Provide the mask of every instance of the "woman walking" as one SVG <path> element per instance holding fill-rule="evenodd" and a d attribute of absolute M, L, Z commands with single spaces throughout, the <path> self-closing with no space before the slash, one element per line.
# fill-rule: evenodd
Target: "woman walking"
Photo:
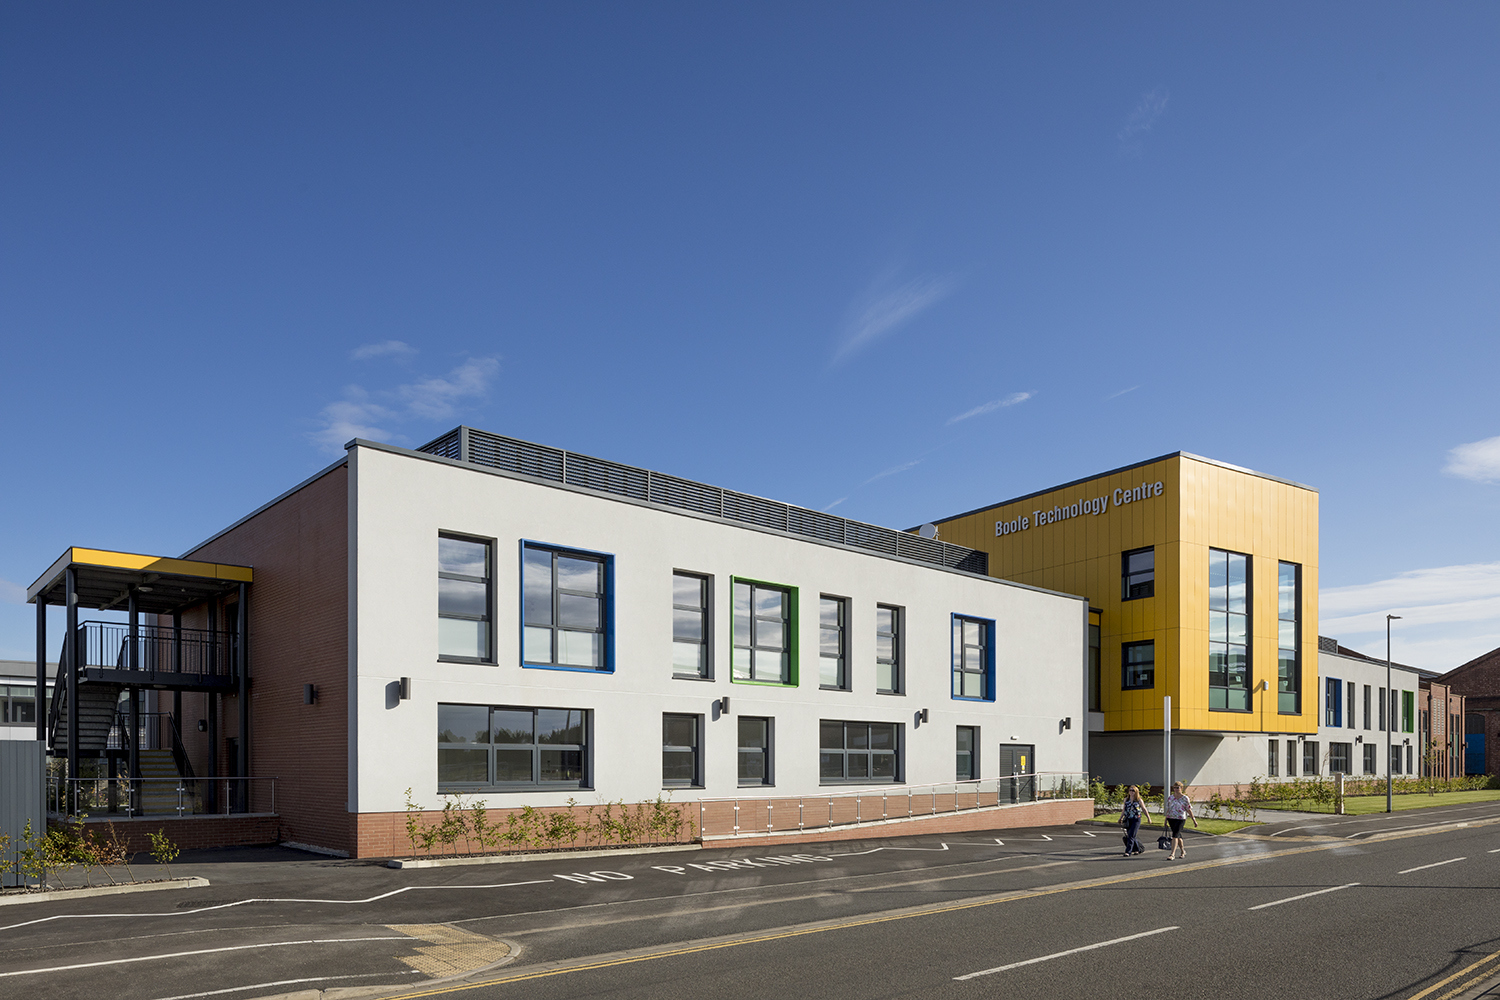
<path fill-rule="evenodd" d="M 1195 828 L 1199 825 L 1193 812 L 1191 803 L 1185 794 L 1183 782 L 1179 781 L 1173 784 L 1171 793 L 1167 798 L 1165 804 L 1165 814 L 1171 830 L 1172 842 L 1172 854 L 1169 859 L 1185 858 L 1186 853 L 1182 830 L 1185 819 L 1192 818 Z"/>
<path fill-rule="evenodd" d="M 1149 812 L 1137 786 L 1131 785 L 1127 790 L 1120 820 L 1124 833 L 1125 857 L 1142 853 L 1144 849 L 1137 839 L 1137 833 L 1143 821 L 1150 821 Z"/>

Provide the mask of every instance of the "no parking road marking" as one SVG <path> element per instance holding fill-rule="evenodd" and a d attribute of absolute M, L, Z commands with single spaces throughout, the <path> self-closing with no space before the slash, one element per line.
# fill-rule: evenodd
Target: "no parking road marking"
<path fill-rule="evenodd" d="M 964 981 L 1075 954 L 1152 936 L 1180 929 L 1177 925 L 1162 928 L 1083 946 L 1040 957 L 1025 960 L 952 978 L 956 981 Z"/>

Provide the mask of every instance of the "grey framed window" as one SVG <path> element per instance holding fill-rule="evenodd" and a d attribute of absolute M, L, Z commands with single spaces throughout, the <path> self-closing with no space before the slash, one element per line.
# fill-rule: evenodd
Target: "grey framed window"
<path fill-rule="evenodd" d="M 956 698 L 994 700 L 991 689 L 993 622 L 954 614 L 952 621 L 952 696 Z"/>
<path fill-rule="evenodd" d="M 1402 747 L 1399 745 L 1394 745 L 1390 747 L 1390 760 L 1389 765 L 1391 774 L 1398 774 L 1402 773 Z"/>
<path fill-rule="evenodd" d="M 848 603 L 847 599 L 822 595 L 819 601 L 819 631 L 820 637 L 819 682 L 822 689 L 848 690 L 850 686 L 847 650 L 847 625 Z"/>
<path fill-rule="evenodd" d="M 978 759 L 978 727 L 958 726 L 956 730 L 956 762 L 955 779 L 961 781 L 973 780 L 979 778 Z"/>
<path fill-rule="evenodd" d="M 673 594 L 672 608 L 673 630 L 673 674 L 680 677 L 712 678 L 711 649 L 710 578 L 703 575 L 675 571 L 672 578 Z"/>
<path fill-rule="evenodd" d="M 1391 688 L 1389 694 L 1390 708 L 1388 718 L 1388 723 L 1391 731 L 1395 732 L 1399 731 L 1400 721 L 1399 708 L 1401 692 Z"/>
<path fill-rule="evenodd" d="M 1381 686 L 1378 690 L 1378 731 L 1385 731 L 1387 727 L 1387 708 L 1386 689 Z"/>
<path fill-rule="evenodd" d="M 1101 626 L 1090 624 L 1088 628 L 1088 711 L 1101 711 Z"/>
<path fill-rule="evenodd" d="M 1329 677 L 1325 679 L 1325 726 L 1335 728 L 1342 727 L 1342 712 L 1341 708 L 1343 691 L 1343 684 L 1341 680 Z"/>
<path fill-rule="evenodd" d="M 736 681 L 796 685 L 794 646 L 796 635 L 796 605 L 794 588 L 785 587 L 736 579 L 733 584 L 734 606 L 732 679 Z"/>
<path fill-rule="evenodd" d="M 1368 775 L 1375 775 L 1377 772 L 1377 761 L 1378 747 L 1373 743 L 1368 743 L 1363 745 L 1363 774 Z"/>
<path fill-rule="evenodd" d="M 1356 728 L 1356 690 L 1357 686 L 1355 682 L 1349 681 L 1347 684 L 1346 694 L 1347 728 Z"/>
<path fill-rule="evenodd" d="M 588 712 L 578 709 L 438 704 L 438 790 L 569 788 L 587 788 Z"/>
<path fill-rule="evenodd" d="M 1295 777 L 1297 773 L 1297 745 L 1296 741 L 1292 739 L 1288 739 L 1286 743 L 1286 776 L 1291 777 Z"/>
<path fill-rule="evenodd" d="M 1368 730 L 1372 730 L 1372 689 L 1371 685 L 1363 685 L 1363 729 Z"/>
<path fill-rule="evenodd" d="M 1414 773 L 1413 766 L 1413 758 L 1414 748 L 1410 746 L 1405 746 L 1405 769 L 1404 773 L 1409 774 Z"/>
<path fill-rule="evenodd" d="M 1303 742 L 1302 763 L 1302 775 L 1313 776 L 1320 774 L 1319 742 L 1308 740 Z"/>
<path fill-rule="evenodd" d="M 492 585 L 493 545 L 488 541 L 440 533 L 438 540 L 438 659 L 468 662 L 490 662 L 494 660 L 492 627 L 493 590 Z"/>
<path fill-rule="evenodd" d="M 15 725 L 34 725 L 36 720 L 36 689 L 34 685 L 0 685 L 0 723 Z"/>
<path fill-rule="evenodd" d="M 523 545 L 523 664 L 534 666 L 600 670 L 610 670 L 608 586 L 608 556 L 527 543 Z"/>
<path fill-rule="evenodd" d="M 1154 640 L 1122 643 L 1122 688 L 1126 690 L 1139 689 L 1149 689 L 1154 687 Z"/>
<path fill-rule="evenodd" d="M 822 783 L 858 782 L 870 783 L 899 781 L 900 772 L 900 725 L 892 723 L 851 722 L 823 720 L 820 725 L 819 774 Z"/>
<path fill-rule="evenodd" d="M 1279 758 L 1280 750 L 1279 741 L 1275 739 L 1269 739 L 1268 746 L 1267 773 L 1268 777 L 1277 777 L 1279 772 Z"/>
<path fill-rule="evenodd" d="M 1349 774 L 1352 754 L 1352 745 L 1345 742 L 1330 742 L 1329 765 L 1330 773 L 1340 773 Z"/>
<path fill-rule="evenodd" d="M 738 736 L 738 782 L 740 786 L 766 786 L 774 784 L 771 755 L 772 749 L 773 724 L 771 718 L 742 716 L 737 718 Z"/>
<path fill-rule="evenodd" d="M 1281 561 L 1278 565 L 1278 665 L 1277 704 L 1278 712 L 1284 714 L 1300 714 L 1301 676 L 1301 565 Z"/>
<path fill-rule="evenodd" d="M 1146 598 L 1154 596 L 1154 546 L 1122 553 L 1122 600 L 1128 600 Z"/>
<path fill-rule="evenodd" d="M 702 715 L 664 713 L 662 719 L 662 782 L 664 787 L 701 787 L 703 782 L 702 737 Z"/>
<path fill-rule="evenodd" d="M 899 694 L 903 691 L 902 660 L 902 608 L 877 604 L 875 617 L 876 627 L 876 693 Z"/>
<path fill-rule="evenodd" d="M 1209 709 L 1225 711 L 1250 711 L 1251 672 L 1250 617 L 1250 563 L 1247 555 L 1210 548 L 1209 553 Z"/>

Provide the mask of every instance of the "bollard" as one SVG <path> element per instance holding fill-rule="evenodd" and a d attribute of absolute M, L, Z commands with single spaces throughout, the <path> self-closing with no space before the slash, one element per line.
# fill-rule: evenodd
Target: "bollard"
<path fill-rule="evenodd" d="M 1345 773 L 1341 772 L 1335 772 L 1335 792 L 1334 811 L 1336 815 L 1345 815 Z"/>

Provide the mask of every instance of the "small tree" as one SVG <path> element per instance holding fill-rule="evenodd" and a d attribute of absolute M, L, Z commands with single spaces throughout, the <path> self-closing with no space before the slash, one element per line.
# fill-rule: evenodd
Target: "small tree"
<path fill-rule="evenodd" d="M 176 860 L 180 853 L 180 849 L 165 833 L 164 828 L 160 828 L 157 832 L 148 834 L 152 856 L 166 871 L 168 878 L 171 878 L 170 863 Z"/>

